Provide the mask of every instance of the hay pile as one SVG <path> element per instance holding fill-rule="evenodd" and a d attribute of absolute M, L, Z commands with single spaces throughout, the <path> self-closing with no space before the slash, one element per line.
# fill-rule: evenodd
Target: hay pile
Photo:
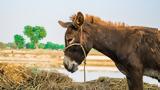
<path fill-rule="evenodd" d="M 126 90 L 128 89 L 126 80 L 124 79 L 120 79 L 106 78 L 102 77 L 96 80 L 91 81 L 84 83 L 77 82 L 73 82 L 72 79 L 67 76 L 57 72 L 53 72 L 41 71 L 37 70 L 37 68 L 33 68 L 26 67 L 22 65 L 18 64 L 0 64 L 0 90 Z M 144 90 L 158 90 L 158 87 L 154 85 L 144 84 Z"/>
<path fill-rule="evenodd" d="M 69 78 L 69 77 L 62 74 L 61 73 L 51 72 L 40 71 L 35 68 L 29 68 L 19 64 L 0 64 L 0 90 L 47 90 L 49 84 L 52 84 L 52 87 L 57 87 L 57 84 L 66 83 L 71 83 L 72 81 L 73 80 Z M 47 88 L 46 86 L 47 84 Z M 55 90 L 57 90 L 56 88 Z M 45 88 L 47 89 L 44 89 Z"/>

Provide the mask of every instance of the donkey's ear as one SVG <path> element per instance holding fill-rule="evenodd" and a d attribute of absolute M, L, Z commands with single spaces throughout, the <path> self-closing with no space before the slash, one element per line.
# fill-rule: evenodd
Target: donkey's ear
<path fill-rule="evenodd" d="M 84 22 L 84 15 L 80 12 L 78 12 L 74 21 L 74 24 L 78 27 L 80 27 Z"/>
<path fill-rule="evenodd" d="M 62 27 L 66 28 L 73 23 L 69 22 L 58 21 L 58 22 Z"/>

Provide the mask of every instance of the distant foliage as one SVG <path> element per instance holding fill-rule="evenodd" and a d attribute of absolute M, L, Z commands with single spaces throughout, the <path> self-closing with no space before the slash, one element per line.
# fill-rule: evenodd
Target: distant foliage
<path fill-rule="evenodd" d="M 45 44 L 43 43 L 39 43 L 38 48 L 43 49 L 45 48 Z"/>
<path fill-rule="evenodd" d="M 30 38 L 30 40 L 33 44 L 34 42 L 35 47 L 38 48 L 38 46 L 39 40 L 44 39 L 42 38 L 46 37 L 47 34 L 45 28 L 40 26 L 37 26 L 33 27 L 28 25 L 24 27 L 24 35 L 25 35 Z"/>
<path fill-rule="evenodd" d="M 57 50 L 63 50 L 64 49 L 64 45 L 62 45 L 50 42 L 45 43 L 47 44 L 41 43 L 39 43 L 38 48 L 42 49 L 46 49 Z M 30 42 L 26 44 L 26 48 L 29 49 L 36 49 L 36 47 L 34 43 L 30 43 Z"/>
<path fill-rule="evenodd" d="M 27 49 L 38 49 L 36 48 L 45 49 L 60 50 L 64 49 L 64 45 L 56 44 L 57 43 L 47 42 L 46 44 L 44 43 L 39 43 L 39 41 L 46 37 L 47 33 L 44 27 L 40 26 L 37 26 L 33 27 L 29 25 L 28 25 L 24 27 L 24 32 L 23 30 L 24 35 L 26 35 L 30 40 L 31 41 L 25 44 L 25 38 L 24 40 L 23 36 L 19 35 L 18 34 L 14 35 L 14 43 L 9 43 L 7 44 L 7 48 L 12 49 L 20 48 L 24 48 L 25 47 Z M 6 45 L 4 43 L 0 43 L 0 48 L 6 48 Z"/>
<path fill-rule="evenodd" d="M 6 44 L 2 42 L 0 42 L 0 49 L 6 49 Z"/>
<path fill-rule="evenodd" d="M 34 43 L 30 42 L 26 44 L 26 48 L 29 49 L 35 49 L 36 48 Z"/>
<path fill-rule="evenodd" d="M 24 48 L 25 42 L 25 38 L 24 40 L 23 36 L 17 34 L 15 35 L 14 36 L 14 41 L 17 46 L 17 48 L 22 49 L 20 48 Z"/>
<path fill-rule="evenodd" d="M 54 47 L 54 43 L 50 42 L 48 42 L 46 43 L 44 48 L 47 49 L 53 49 Z"/>
<path fill-rule="evenodd" d="M 64 45 L 61 45 L 50 42 L 48 42 L 46 43 L 44 48 L 47 49 L 60 50 L 64 49 Z"/>
<path fill-rule="evenodd" d="M 14 43 L 10 43 L 12 42 L 8 43 L 7 42 L 7 47 L 10 49 L 16 49 L 17 47 L 18 46 Z"/>

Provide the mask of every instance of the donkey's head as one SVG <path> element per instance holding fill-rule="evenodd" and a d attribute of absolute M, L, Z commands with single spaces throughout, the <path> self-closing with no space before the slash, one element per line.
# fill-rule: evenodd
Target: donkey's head
<path fill-rule="evenodd" d="M 64 51 L 64 59 L 63 63 L 65 68 L 69 71 L 73 73 L 74 72 L 77 70 L 78 70 L 78 65 L 80 65 L 85 58 L 86 55 L 84 54 L 88 54 L 88 53 L 91 49 L 93 45 L 92 44 L 92 40 L 89 33 L 86 31 L 88 30 L 84 23 L 85 23 L 84 17 L 82 13 L 80 12 L 78 12 L 77 15 L 74 16 L 74 19 L 72 16 L 72 21 L 70 22 L 64 22 L 60 21 L 58 22 L 62 27 L 67 28 L 65 35 L 65 47 L 67 47 Z M 78 44 L 80 45 L 73 45 L 75 44 L 79 43 Z M 69 47 L 67 46 L 71 46 Z M 83 49 L 84 47 L 84 51 Z"/>

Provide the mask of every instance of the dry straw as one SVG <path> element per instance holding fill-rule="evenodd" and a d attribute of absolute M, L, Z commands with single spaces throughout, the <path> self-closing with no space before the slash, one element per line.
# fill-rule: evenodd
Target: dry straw
<path fill-rule="evenodd" d="M 55 71 L 53 72 L 41 71 L 36 68 L 25 67 L 24 65 L 18 64 L 0 64 L 0 90 L 127 90 L 127 84 L 125 79 L 118 79 L 106 78 L 102 77 L 96 80 L 91 81 L 83 83 L 77 82 L 73 82 L 72 79 L 65 75 L 57 72 Z M 158 90 L 158 87 L 154 85 L 144 84 L 144 90 Z"/>

